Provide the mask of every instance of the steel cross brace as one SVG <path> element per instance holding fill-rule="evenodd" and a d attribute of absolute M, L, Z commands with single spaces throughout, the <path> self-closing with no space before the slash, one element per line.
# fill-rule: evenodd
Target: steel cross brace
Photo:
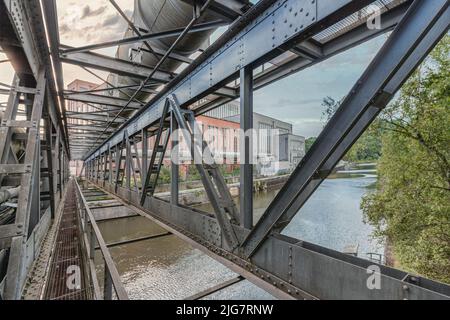
<path fill-rule="evenodd" d="M 404 17 L 373 61 L 338 109 L 308 153 L 300 163 L 287 182 L 274 199 L 256 225 L 244 240 L 241 247 L 241 254 L 247 258 L 253 255 L 264 242 L 267 237 L 274 232 L 280 232 L 285 228 L 324 179 L 391 99 L 401 86 L 447 31 L 450 23 L 449 0 L 415 0 Z"/>
<path fill-rule="evenodd" d="M 46 88 L 46 81 L 45 71 L 41 70 L 38 77 L 36 91 L 31 112 L 31 121 L 37 124 L 35 126 L 28 128 L 28 136 L 24 162 L 30 169 L 21 175 L 21 191 L 18 200 L 18 204 L 16 212 L 15 225 L 20 229 L 11 240 L 11 244 L 4 293 L 5 300 L 19 299 L 24 283 L 27 265 L 25 264 L 26 256 L 24 255 L 27 237 L 32 231 L 30 227 L 32 218 L 31 215 L 33 210 L 32 205 L 33 201 L 39 200 L 39 189 L 37 193 L 35 188 L 39 188 L 39 176 L 40 166 L 40 130 L 39 126 L 43 111 L 44 100 Z"/>
<path fill-rule="evenodd" d="M 166 151 L 168 145 L 170 134 L 170 130 L 166 130 L 166 135 L 164 139 L 163 136 L 165 123 L 167 116 L 169 112 L 169 104 L 170 103 L 166 102 L 160 119 L 158 131 L 156 135 L 155 143 L 153 147 L 153 150 L 148 169 L 146 171 L 146 178 L 142 188 L 141 205 L 144 204 L 145 200 L 148 195 L 153 196 L 155 190 Z"/>
<path fill-rule="evenodd" d="M 175 96 L 173 95 L 168 98 L 173 114 L 183 135 L 196 167 L 200 174 L 203 185 L 210 201 L 213 207 L 221 230 L 225 240 L 232 252 L 239 245 L 239 241 L 236 235 L 232 222 L 237 222 L 239 218 L 238 210 L 232 198 L 225 181 L 217 165 L 214 161 L 212 154 L 203 138 L 198 139 L 195 134 L 201 132 L 196 126 L 196 122 L 193 112 L 181 110 Z M 204 163 L 205 158 L 209 164 Z"/>

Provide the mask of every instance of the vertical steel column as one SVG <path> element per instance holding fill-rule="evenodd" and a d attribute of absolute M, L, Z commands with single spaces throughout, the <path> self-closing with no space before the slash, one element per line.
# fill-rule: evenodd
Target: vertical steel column
<path fill-rule="evenodd" d="M 171 128 L 170 127 L 171 133 L 171 150 L 170 154 L 171 160 L 171 205 L 179 205 L 179 159 L 178 144 L 179 136 L 177 131 L 178 129 L 178 124 L 174 115 L 171 112 L 171 120 L 170 124 Z M 175 136 L 175 132 L 178 134 Z"/>
<path fill-rule="evenodd" d="M 38 77 L 36 91 L 31 112 L 31 125 L 28 129 L 27 136 L 27 142 L 24 160 L 24 165 L 28 168 L 21 178 L 21 191 L 19 195 L 16 212 L 15 223 L 18 229 L 16 236 L 12 237 L 7 272 L 4 290 L 4 298 L 14 300 L 20 299 L 28 265 L 25 253 L 27 238 L 32 229 L 29 229 L 32 211 L 38 209 L 37 214 L 39 214 L 40 203 L 39 198 L 40 150 L 40 122 L 42 118 L 42 113 L 46 88 L 46 80 L 45 71 L 41 70 Z M 33 204 L 37 207 L 32 209 Z M 34 198 L 37 193 L 37 199 Z"/>
<path fill-rule="evenodd" d="M 240 140 L 240 223 L 244 228 L 251 229 L 253 226 L 253 166 L 252 162 L 253 154 L 253 135 L 250 130 L 253 129 L 253 70 L 252 66 L 248 66 L 241 69 L 240 74 L 240 125 L 241 131 Z"/>
<path fill-rule="evenodd" d="M 126 153 L 125 166 L 126 184 L 126 188 L 130 190 L 131 188 L 131 161 L 132 161 L 130 152 L 131 150 L 129 143 L 129 140 L 128 135 L 127 133 L 125 140 L 125 147 Z"/>
<path fill-rule="evenodd" d="M 108 146 L 109 154 L 109 172 L 108 181 L 110 185 L 112 184 L 113 180 L 114 169 L 113 167 L 114 159 L 115 155 L 113 150 L 112 150 L 111 146 Z"/>
<path fill-rule="evenodd" d="M 104 188 L 107 181 L 108 181 L 111 173 L 111 160 L 110 162 L 111 156 L 111 150 L 109 146 L 108 145 L 108 150 L 106 151 L 105 166 L 105 172 L 103 182 L 103 183 Z"/>
<path fill-rule="evenodd" d="M 57 202 L 55 203 L 56 209 L 58 206 L 62 196 L 62 192 L 58 187 L 58 183 L 59 175 L 58 177 L 59 163 L 60 148 L 61 140 L 60 142 L 61 130 L 59 126 L 58 126 L 56 130 L 56 134 L 55 143 L 53 148 L 52 153 L 54 168 L 54 174 L 53 181 L 55 188 L 54 193 L 55 191 L 55 199 L 57 199 Z M 58 192 L 59 190 L 59 196 L 56 198 Z"/>
<path fill-rule="evenodd" d="M 13 86 L 9 96 L 6 109 L 3 113 L 2 119 L 1 120 L 2 122 L 0 126 L 0 163 L 5 164 L 10 161 L 10 156 L 12 133 L 12 127 L 7 125 L 7 122 L 15 119 L 16 117 L 21 94 L 14 87 L 19 86 L 20 82 L 19 76 L 15 75 L 13 82 Z M 5 175 L 0 175 L 0 184 L 2 181 Z"/>
<path fill-rule="evenodd" d="M 147 176 L 148 162 L 148 131 L 147 129 L 143 129 L 142 132 L 142 161 L 141 163 L 142 177 L 146 177 Z M 144 183 L 144 178 L 141 182 L 142 186 Z"/>
<path fill-rule="evenodd" d="M 59 177 L 58 175 L 59 180 L 60 190 L 60 196 L 62 199 L 63 193 L 63 155 L 63 149 L 61 144 L 59 151 L 58 163 L 59 165 L 58 171 Z M 85 171 L 88 172 L 88 170 Z"/>
<path fill-rule="evenodd" d="M 104 270 L 105 268 L 104 275 L 104 300 L 112 300 L 113 296 L 113 284 L 110 272 L 109 271 L 106 261 L 104 263 Z"/>
<path fill-rule="evenodd" d="M 415 0 L 403 18 L 372 62 L 342 103 L 307 154 L 298 165 L 286 183 L 266 210 L 261 218 L 246 238 L 242 246 L 244 255 L 247 259 L 256 252 L 268 235 L 274 232 L 280 233 L 290 222 L 320 184 L 380 112 L 389 102 L 402 85 L 435 45 L 449 29 L 450 13 L 449 0 Z"/>
<path fill-rule="evenodd" d="M 116 174 L 115 181 L 115 192 L 117 193 L 119 185 L 119 183 L 121 187 L 123 182 L 124 176 L 122 176 L 122 180 L 120 180 L 120 175 L 122 159 L 123 156 L 124 144 L 126 136 L 126 132 L 125 131 L 121 143 L 117 145 L 116 166 L 116 171 L 115 176 Z"/>
<path fill-rule="evenodd" d="M 56 209 L 55 202 L 55 193 L 54 176 L 53 151 L 52 153 L 53 147 L 53 125 L 48 111 L 46 117 L 46 123 L 47 125 L 45 129 L 46 141 L 47 163 L 48 176 L 49 188 L 50 202 L 51 214 L 52 220 L 55 216 Z"/>

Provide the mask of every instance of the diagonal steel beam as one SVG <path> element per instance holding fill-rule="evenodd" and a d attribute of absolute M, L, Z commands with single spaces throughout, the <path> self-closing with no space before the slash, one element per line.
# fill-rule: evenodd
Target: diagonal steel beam
<path fill-rule="evenodd" d="M 450 23 L 449 0 L 428 1 L 424 0 L 415 0 L 403 19 L 347 97 L 324 129 L 314 145 L 295 170 L 288 181 L 274 199 L 256 225 L 245 239 L 241 247 L 243 257 L 249 257 L 255 253 L 269 235 L 274 232 L 281 232 L 298 212 L 314 191 L 379 113 L 389 102 L 402 85 L 435 45 L 447 31 Z"/>
<path fill-rule="evenodd" d="M 62 62 L 79 66 L 87 67 L 133 78 L 140 79 L 145 79 L 149 74 L 153 72 L 153 68 L 137 64 L 126 60 L 110 57 L 96 53 L 90 52 L 79 52 L 77 53 L 60 54 L 60 59 Z M 159 70 L 152 75 L 152 80 L 161 83 L 166 83 L 173 79 L 176 74 L 160 70 Z"/>
<path fill-rule="evenodd" d="M 204 187 L 213 208 L 223 236 L 231 251 L 234 251 L 239 245 L 239 241 L 235 232 L 232 222 L 237 222 L 239 218 L 239 213 L 221 173 L 217 165 L 213 160 L 213 156 L 207 144 L 203 139 L 197 126 L 192 112 L 185 113 L 180 109 L 175 96 L 168 98 L 171 107 L 172 113 L 176 120 L 189 150 L 199 173 Z M 186 114 L 189 121 L 189 125 L 185 118 Z M 209 164 L 204 163 L 209 162 Z"/>
<path fill-rule="evenodd" d="M 286 50 L 310 38 L 315 34 L 331 26 L 351 14 L 356 13 L 372 2 L 368 0 L 357 1 L 347 0 L 332 1 L 328 0 L 317 0 L 313 2 L 309 0 L 288 0 L 284 2 L 278 2 L 271 0 L 263 0 L 254 6 L 231 28 L 202 55 L 198 58 L 150 101 L 142 110 L 137 112 L 123 127 L 97 147 L 84 158 L 87 160 L 93 158 L 98 152 L 104 151 L 107 142 L 114 146 L 120 139 L 125 129 L 129 129 L 129 134 L 132 135 L 158 121 L 166 98 L 174 93 L 183 107 L 203 97 L 207 94 L 237 78 L 239 70 L 244 66 L 252 64 L 259 65 L 265 61 L 269 61 L 280 54 L 280 49 Z M 283 37 L 272 36 L 267 42 L 267 34 L 273 33 L 274 23 L 285 28 Z M 302 12 L 295 17 L 295 12 Z M 288 12 L 292 8 L 292 13 Z M 289 19 L 284 18 L 289 15 Z"/>

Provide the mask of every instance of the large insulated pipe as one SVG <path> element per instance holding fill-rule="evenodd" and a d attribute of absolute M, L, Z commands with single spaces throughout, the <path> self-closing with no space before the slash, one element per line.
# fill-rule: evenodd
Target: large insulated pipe
<path fill-rule="evenodd" d="M 185 27 L 191 20 L 193 16 L 193 7 L 180 0 L 135 0 L 134 19 L 135 24 L 151 33 L 155 33 L 172 29 Z M 155 66 L 162 57 L 145 51 L 136 54 L 140 47 L 146 49 L 145 45 L 140 43 L 136 45 L 123 45 L 119 47 L 117 55 L 119 59 L 131 60 L 149 66 Z M 194 53 L 208 41 L 209 37 L 215 30 L 209 30 L 187 34 L 182 41 L 178 44 L 173 53 L 187 57 Z M 163 52 L 170 48 L 177 36 L 165 38 L 148 40 L 151 47 Z M 181 62 L 171 59 L 167 59 L 161 66 L 161 70 L 173 72 L 181 65 Z M 199 19 L 198 23 L 210 22 L 219 20 L 220 16 L 212 12 L 208 11 Z M 118 85 L 138 84 L 140 80 L 122 77 L 118 77 Z M 125 36 L 127 37 L 134 36 L 133 31 L 129 30 Z M 146 95 L 141 95 L 137 98 L 144 99 Z"/>
<path fill-rule="evenodd" d="M 21 188 L 20 186 L 18 187 L 1 190 L 0 191 L 0 204 L 2 204 L 10 199 L 18 197 Z"/>

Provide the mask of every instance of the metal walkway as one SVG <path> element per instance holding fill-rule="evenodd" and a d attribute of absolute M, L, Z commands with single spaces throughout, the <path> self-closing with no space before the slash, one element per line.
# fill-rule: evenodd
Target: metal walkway
<path fill-rule="evenodd" d="M 75 184 L 72 180 L 68 186 L 67 194 L 60 222 L 49 272 L 47 276 L 47 282 L 44 297 L 47 300 L 86 300 L 92 298 L 91 287 L 84 268 L 82 266 L 86 265 L 85 257 L 83 253 L 83 247 L 81 230 L 81 226 L 78 214 L 78 209 L 76 195 L 76 188 Z M 79 284 L 74 283 L 75 287 L 68 286 L 67 281 L 67 274 L 71 266 L 77 268 L 76 272 L 79 272 Z"/>

